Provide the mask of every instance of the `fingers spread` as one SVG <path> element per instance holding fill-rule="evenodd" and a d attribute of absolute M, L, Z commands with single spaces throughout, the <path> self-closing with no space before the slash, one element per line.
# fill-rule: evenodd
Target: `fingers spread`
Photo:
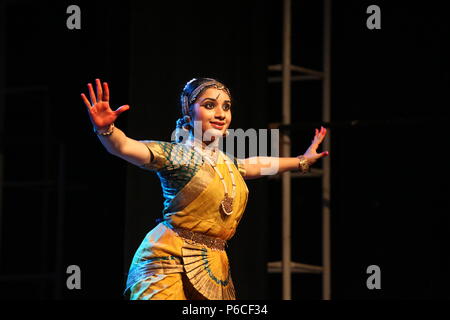
<path fill-rule="evenodd" d="M 93 88 L 91 83 L 88 83 L 88 88 L 91 100 L 91 105 L 93 105 L 97 103 L 97 101 L 94 93 Z"/>

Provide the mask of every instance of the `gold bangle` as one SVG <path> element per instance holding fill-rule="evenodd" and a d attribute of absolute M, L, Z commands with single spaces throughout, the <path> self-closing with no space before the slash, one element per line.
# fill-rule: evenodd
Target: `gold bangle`
<path fill-rule="evenodd" d="M 94 132 L 98 135 L 104 136 L 108 136 L 112 134 L 114 130 L 114 123 L 113 123 L 111 124 L 110 124 L 107 131 L 102 133 L 101 133 L 96 130 L 98 129 L 94 127 Z"/>
<path fill-rule="evenodd" d="M 304 155 L 301 155 L 297 157 L 299 160 L 299 166 L 298 164 L 299 171 L 300 171 L 304 174 L 310 171 L 308 170 L 310 169 L 308 161 Z"/>

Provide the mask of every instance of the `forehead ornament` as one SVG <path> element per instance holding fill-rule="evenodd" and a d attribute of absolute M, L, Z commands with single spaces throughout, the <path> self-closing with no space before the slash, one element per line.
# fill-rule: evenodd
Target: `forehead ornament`
<path fill-rule="evenodd" d="M 189 95 L 184 95 L 183 100 L 183 114 L 185 115 L 189 114 L 189 105 L 190 105 L 195 101 L 197 97 L 204 89 L 208 88 L 213 87 L 219 90 L 223 90 L 230 96 L 231 96 L 229 91 L 222 83 L 215 81 L 209 81 L 200 85 L 188 96 Z M 196 79 L 192 79 L 188 84 L 194 80 Z"/>

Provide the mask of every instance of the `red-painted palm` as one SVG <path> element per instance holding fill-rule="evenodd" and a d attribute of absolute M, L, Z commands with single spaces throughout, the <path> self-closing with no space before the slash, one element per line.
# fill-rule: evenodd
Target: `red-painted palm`
<path fill-rule="evenodd" d="M 114 123 L 119 115 L 130 108 L 129 105 L 124 105 L 118 108 L 114 111 L 110 108 L 109 101 L 110 97 L 108 84 L 105 82 L 101 83 L 100 79 L 96 79 L 96 95 L 94 92 L 92 84 L 88 82 L 88 88 L 91 101 L 89 101 L 84 93 L 81 94 L 81 97 L 88 110 L 89 117 L 94 127 L 99 130 L 106 129 L 113 123 Z"/>

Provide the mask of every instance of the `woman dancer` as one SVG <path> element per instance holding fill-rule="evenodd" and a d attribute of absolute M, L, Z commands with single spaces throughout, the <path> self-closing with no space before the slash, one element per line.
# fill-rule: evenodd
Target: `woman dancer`
<path fill-rule="evenodd" d="M 248 190 L 244 179 L 253 179 L 263 176 L 262 169 L 277 166 L 277 175 L 289 170 L 307 172 L 310 166 L 320 158 L 328 155 L 327 151 L 320 153 L 315 152 L 327 133 L 325 128 L 317 129 L 311 145 L 304 154 L 297 157 L 256 157 L 245 159 L 230 158 L 218 148 L 219 138 L 227 135 L 232 116 L 231 110 L 232 100 L 230 92 L 224 84 L 212 78 L 197 78 L 188 82 L 183 89 L 180 100 L 182 117 L 177 121 L 178 136 L 184 136 L 183 141 L 170 142 L 150 140 L 137 141 L 126 136 L 123 131 L 114 126 L 114 122 L 121 113 L 129 109 L 127 104 L 114 111 L 109 106 L 109 86 L 96 78 L 96 94 L 91 83 L 87 84 L 90 100 L 82 93 L 82 99 L 87 108 L 90 119 L 101 142 L 108 152 L 144 169 L 157 173 L 160 180 L 165 201 L 162 220 L 146 236 L 135 254 L 129 270 L 126 290 L 130 290 L 130 299 L 154 299 L 189 300 L 196 299 L 229 300 L 236 299 L 225 244 L 234 234 L 247 204 Z"/>

